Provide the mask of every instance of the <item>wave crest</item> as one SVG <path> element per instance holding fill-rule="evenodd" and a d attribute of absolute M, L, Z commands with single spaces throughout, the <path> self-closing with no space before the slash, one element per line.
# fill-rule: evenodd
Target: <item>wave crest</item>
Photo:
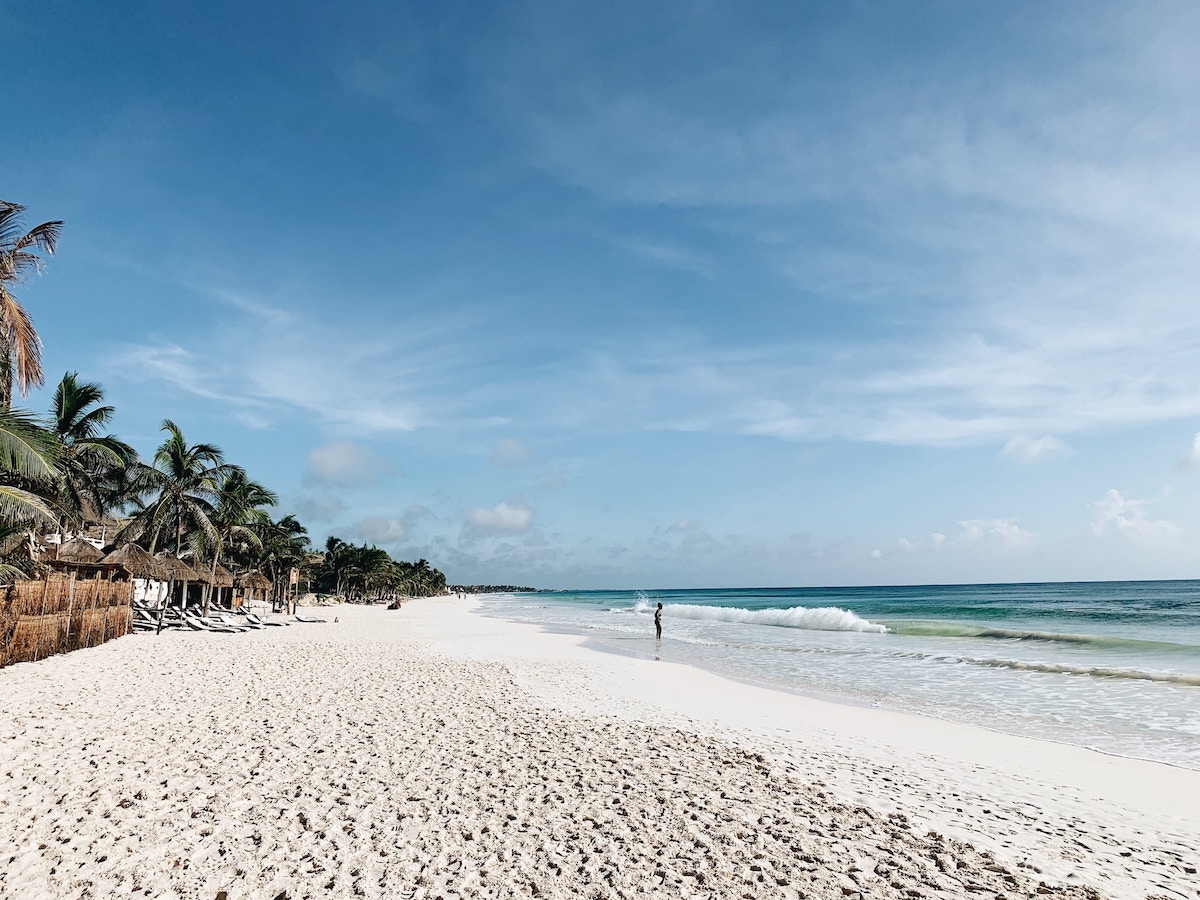
<path fill-rule="evenodd" d="M 882 634 L 888 631 L 885 625 L 870 622 L 847 610 L 835 607 L 808 608 L 799 606 L 785 609 L 766 609 L 752 610 L 736 607 L 692 605 L 691 604 L 663 604 L 666 617 L 692 620 L 762 625 L 810 630 L 835 631 Z M 651 613 L 656 603 L 640 593 L 633 610 L 637 613 Z"/>

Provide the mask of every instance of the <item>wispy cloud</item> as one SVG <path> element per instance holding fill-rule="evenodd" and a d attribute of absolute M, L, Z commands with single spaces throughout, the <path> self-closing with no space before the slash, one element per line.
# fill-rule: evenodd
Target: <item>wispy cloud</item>
<path fill-rule="evenodd" d="M 1050 457 L 1066 453 L 1069 449 L 1065 443 L 1059 439 L 1052 436 L 1045 436 L 1034 438 L 1024 435 L 1018 435 L 1006 442 L 1001 454 L 1017 463 L 1030 464 L 1038 462 Z"/>
<path fill-rule="evenodd" d="M 505 438 L 498 441 L 493 449 L 491 460 L 494 464 L 504 468 L 515 468 L 533 459 L 533 454 L 526 444 L 515 438 Z"/>
<path fill-rule="evenodd" d="M 467 418 L 475 386 L 465 385 L 461 359 L 477 357 L 486 345 L 477 329 L 481 318 L 467 311 L 447 312 L 439 317 L 413 314 L 412 318 L 381 315 L 357 325 L 349 315 L 331 321 L 323 315 L 276 309 L 258 298 L 246 299 L 238 291 L 204 289 L 215 301 L 211 327 L 198 331 L 191 340 L 148 337 L 144 342 L 118 344 L 107 359 L 114 378 L 136 370 L 141 378 L 157 379 L 199 399 L 218 401 L 254 418 L 257 427 L 303 415 L 357 436 L 410 431 L 440 421 Z"/>

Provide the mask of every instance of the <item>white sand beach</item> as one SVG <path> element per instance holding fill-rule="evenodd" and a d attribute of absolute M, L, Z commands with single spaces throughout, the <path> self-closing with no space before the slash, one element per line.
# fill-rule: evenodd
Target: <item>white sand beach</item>
<path fill-rule="evenodd" d="M 134 634 L 95 648 L 0 670 L 0 897 L 19 898 L 177 897 L 240 900 L 340 897 L 1094 897 L 1200 898 L 1200 773 L 874 709 L 852 707 L 741 684 L 684 666 L 595 652 L 579 638 L 478 616 L 471 600 L 416 600 L 400 610 L 338 606 L 320 612 L 329 621 L 243 634 Z"/>

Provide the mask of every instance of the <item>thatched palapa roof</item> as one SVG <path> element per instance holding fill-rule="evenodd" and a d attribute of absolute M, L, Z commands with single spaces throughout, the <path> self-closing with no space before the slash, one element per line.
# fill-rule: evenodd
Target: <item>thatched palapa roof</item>
<path fill-rule="evenodd" d="M 139 546 L 130 542 L 105 556 L 101 561 L 105 563 L 120 564 L 135 577 L 159 580 L 170 580 L 166 570 L 157 559 Z"/>
<path fill-rule="evenodd" d="M 237 586 L 243 589 L 256 590 L 270 590 L 274 583 L 257 571 L 253 571 L 240 575 L 236 580 Z"/>
<path fill-rule="evenodd" d="M 234 586 L 234 577 L 232 573 L 218 562 L 213 573 L 213 585 L 217 587 L 230 587 Z"/>
<path fill-rule="evenodd" d="M 91 543 L 76 536 L 58 545 L 55 558 L 60 561 L 72 563 L 95 563 L 104 558 L 105 554 Z"/>
<path fill-rule="evenodd" d="M 168 551 L 162 551 L 154 557 L 163 566 L 169 579 L 175 581 L 198 582 L 208 582 L 207 574 L 198 571 Z"/>

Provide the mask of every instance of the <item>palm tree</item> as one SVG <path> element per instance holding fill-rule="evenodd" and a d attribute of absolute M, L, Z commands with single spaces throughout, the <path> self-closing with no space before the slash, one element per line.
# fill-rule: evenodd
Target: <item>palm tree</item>
<path fill-rule="evenodd" d="M 215 445 L 204 443 L 188 445 L 179 427 L 170 420 L 165 420 L 161 429 L 169 434 L 157 449 L 151 466 L 140 466 L 135 481 L 136 489 L 142 496 L 154 498 L 134 518 L 124 532 L 131 536 L 150 536 L 149 549 L 153 552 L 163 536 L 174 532 L 176 556 L 182 551 L 185 533 L 197 530 L 211 547 L 220 539 L 212 520 L 222 484 L 238 467 L 223 462 L 223 454 Z"/>
<path fill-rule="evenodd" d="M 215 580 L 216 569 L 223 551 L 234 538 L 261 547 L 261 540 L 253 528 L 270 522 L 270 517 L 262 507 L 275 505 L 279 498 L 267 488 L 249 479 L 243 469 L 231 467 L 222 478 L 213 513 L 209 517 L 215 531 L 215 540 L 210 542 L 202 539 L 201 543 L 211 550 L 211 574 Z M 204 616 L 208 614 L 211 584 L 205 594 Z"/>
<path fill-rule="evenodd" d="M 62 445 L 56 494 L 60 509 L 60 534 L 69 521 L 101 520 L 109 509 L 118 505 L 113 489 L 115 482 L 122 480 L 126 471 L 137 459 L 134 449 L 113 436 L 100 433 L 114 412 L 113 406 L 101 405 L 103 390 L 97 383 L 79 383 L 77 373 L 67 372 L 55 391 L 51 413 L 51 429 Z"/>
<path fill-rule="evenodd" d="M 26 207 L 6 201 L 0 201 L 0 409 L 7 410 L 11 406 L 14 377 L 23 397 L 33 387 L 40 386 L 44 381 L 41 364 L 41 342 L 28 313 L 12 293 L 12 287 L 43 268 L 44 262 L 35 250 L 49 255 L 54 254 L 62 225 L 61 221 L 46 222 L 24 233 L 21 220 Z"/>
<path fill-rule="evenodd" d="M 257 527 L 256 531 L 261 542 L 261 547 L 255 561 L 258 569 L 263 572 L 273 581 L 276 600 L 286 593 L 291 568 L 299 568 L 305 565 L 308 557 L 309 541 L 306 529 L 293 515 L 287 515 L 277 522 L 269 521 Z"/>

